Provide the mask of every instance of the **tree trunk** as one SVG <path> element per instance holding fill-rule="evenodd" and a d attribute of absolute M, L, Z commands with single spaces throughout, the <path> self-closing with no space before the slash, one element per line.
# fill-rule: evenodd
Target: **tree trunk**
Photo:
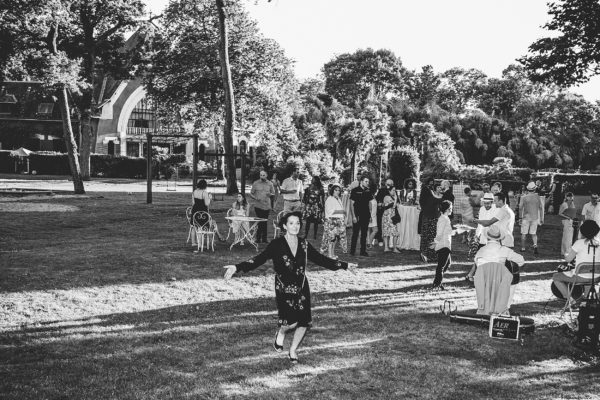
<path fill-rule="evenodd" d="M 225 120 L 223 136 L 223 141 L 225 152 L 229 154 L 233 154 L 233 126 L 235 115 L 235 108 L 233 88 L 230 69 L 228 51 L 227 17 L 225 11 L 224 0 L 216 0 L 216 4 L 218 13 L 220 37 L 219 50 L 222 80 L 225 97 Z M 227 195 L 238 193 L 235 163 L 235 157 L 227 156 L 226 161 Z"/>
<path fill-rule="evenodd" d="M 79 159 L 81 170 L 81 176 L 84 181 L 90 181 L 90 164 L 91 142 L 92 137 L 91 116 L 91 110 L 86 108 L 82 111 L 80 120 L 81 128 L 80 152 Z"/>
<path fill-rule="evenodd" d="M 62 87 L 59 92 L 59 103 L 63 125 L 63 134 L 67 150 L 69 163 L 73 180 L 75 194 L 85 194 L 85 193 L 78 157 L 78 150 L 71 123 L 71 118 L 68 100 L 68 96 L 66 88 Z"/>

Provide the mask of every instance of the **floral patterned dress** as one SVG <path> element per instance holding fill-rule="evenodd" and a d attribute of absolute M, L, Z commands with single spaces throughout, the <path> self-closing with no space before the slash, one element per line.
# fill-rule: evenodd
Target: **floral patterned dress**
<path fill-rule="evenodd" d="M 308 241 L 299 238 L 298 248 L 294 256 L 284 236 L 271 241 L 263 252 L 245 262 L 237 264 L 237 272 L 247 272 L 257 268 L 268 260 L 272 260 L 275 272 L 275 289 L 278 314 L 278 326 L 296 324 L 300 327 L 308 327 L 312 324 L 310 290 L 306 275 L 306 268 L 307 260 L 331 270 L 347 269 L 348 263 L 331 259 L 318 252 Z"/>

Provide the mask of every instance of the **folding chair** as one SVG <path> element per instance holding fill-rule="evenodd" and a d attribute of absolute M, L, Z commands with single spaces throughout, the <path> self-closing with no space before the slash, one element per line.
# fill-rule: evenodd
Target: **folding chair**
<path fill-rule="evenodd" d="M 564 313 L 568 310 L 570 315 L 572 316 L 572 307 L 575 303 L 571 300 L 574 289 L 577 286 L 584 286 L 583 295 L 584 297 L 588 291 L 586 287 L 590 287 L 594 284 L 600 282 L 600 263 L 595 264 L 586 262 L 577 265 L 573 271 L 573 282 L 568 282 L 568 294 L 563 311 Z"/>
<path fill-rule="evenodd" d="M 193 233 L 194 235 L 194 227 L 192 219 L 192 215 L 191 210 L 192 212 L 192 207 L 188 207 L 187 209 L 186 207 L 186 217 L 188 224 L 189 228 L 188 231 L 188 238 L 187 236 L 186 245 L 192 238 Z"/>
<path fill-rule="evenodd" d="M 204 247 L 204 241 L 206 238 L 206 247 L 208 251 L 209 246 L 211 246 L 213 253 L 214 251 L 215 223 L 209 213 L 202 211 L 197 211 L 193 216 L 193 221 L 197 242 L 198 247 L 197 251 L 203 251 Z"/>
<path fill-rule="evenodd" d="M 280 211 L 275 217 L 273 220 L 273 227 L 274 235 L 274 239 L 278 237 L 278 232 L 282 231 L 281 230 L 279 226 L 280 218 L 283 216 L 284 212 L 285 211 Z"/>

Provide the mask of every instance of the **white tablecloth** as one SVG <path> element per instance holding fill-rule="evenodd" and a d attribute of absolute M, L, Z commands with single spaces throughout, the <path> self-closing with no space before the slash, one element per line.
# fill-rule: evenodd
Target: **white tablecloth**
<path fill-rule="evenodd" d="M 354 225 L 353 224 L 350 211 L 351 205 L 350 198 L 350 194 L 346 192 L 342 194 L 341 198 L 342 202 L 342 205 L 346 213 L 346 225 L 347 227 L 351 227 Z"/>
<path fill-rule="evenodd" d="M 418 233 L 418 220 L 420 211 L 414 206 L 410 206 L 398 205 L 398 209 L 401 219 L 401 221 L 398 227 L 399 235 L 397 239 L 396 246 L 402 249 L 415 250 L 420 250 L 420 236 Z"/>

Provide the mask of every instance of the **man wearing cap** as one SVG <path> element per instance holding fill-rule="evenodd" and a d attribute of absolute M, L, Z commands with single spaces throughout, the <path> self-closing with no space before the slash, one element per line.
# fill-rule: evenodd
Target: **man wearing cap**
<path fill-rule="evenodd" d="M 477 227 L 475 235 L 479 238 L 479 243 L 480 247 L 484 246 L 487 242 L 486 236 L 485 234 L 487 230 L 485 226 L 477 222 L 479 220 L 491 220 L 496 214 L 496 207 L 494 203 L 494 198 L 493 193 L 489 192 L 485 193 L 481 201 L 482 202 L 482 206 L 479 211 L 478 219 L 474 220 L 473 222 L 477 223 Z"/>
<path fill-rule="evenodd" d="M 514 240 L 513 231 L 515 220 L 515 214 L 506 204 L 506 197 L 504 193 L 499 192 L 494 195 L 496 210 L 495 215 L 490 219 L 484 220 L 481 217 L 473 222 L 483 225 L 484 227 L 488 227 L 496 223 L 505 236 L 504 245 L 512 248 L 514 245 Z"/>
<path fill-rule="evenodd" d="M 500 297 L 496 297 L 496 304 L 500 304 L 499 308 L 495 311 L 502 313 L 507 312 L 512 302 L 515 286 L 519 282 L 518 267 L 524 266 L 524 258 L 509 248 L 503 245 L 505 238 L 505 232 L 496 224 L 489 227 L 486 232 L 487 244 L 479 250 L 475 256 L 475 264 L 478 268 L 474 278 L 478 303 L 478 313 L 486 313 L 486 288 L 488 293 L 500 293 Z M 496 274 L 481 267 L 491 263 L 496 263 L 504 265 L 511 274 L 510 276 L 504 272 L 501 274 Z M 501 286 L 508 287 L 510 281 L 510 290 L 503 294 L 495 289 Z"/>
<path fill-rule="evenodd" d="M 525 251 L 526 236 L 530 234 L 532 238 L 534 254 L 538 255 L 538 250 L 537 245 L 538 241 L 537 234 L 537 227 L 544 223 L 544 213 L 543 204 L 539 196 L 536 192 L 537 185 L 532 181 L 527 184 L 527 194 L 522 197 L 519 208 L 519 214 L 521 217 L 521 251 Z"/>
<path fill-rule="evenodd" d="M 473 257 L 477 251 L 487 244 L 487 238 L 486 233 L 488 228 L 477 221 L 482 220 L 487 221 L 494 218 L 497 211 L 494 202 L 494 195 L 489 191 L 483 194 L 481 201 L 481 206 L 478 215 L 478 219 L 474 219 L 470 222 L 476 223 L 477 226 L 474 237 L 474 241 L 469 244 L 469 258 Z M 477 267 L 475 263 L 474 263 L 471 269 L 465 278 L 469 282 L 473 282 L 475 272 Z M 487 189 L 489 190 L 489 185 L 487 185 Z"/>

